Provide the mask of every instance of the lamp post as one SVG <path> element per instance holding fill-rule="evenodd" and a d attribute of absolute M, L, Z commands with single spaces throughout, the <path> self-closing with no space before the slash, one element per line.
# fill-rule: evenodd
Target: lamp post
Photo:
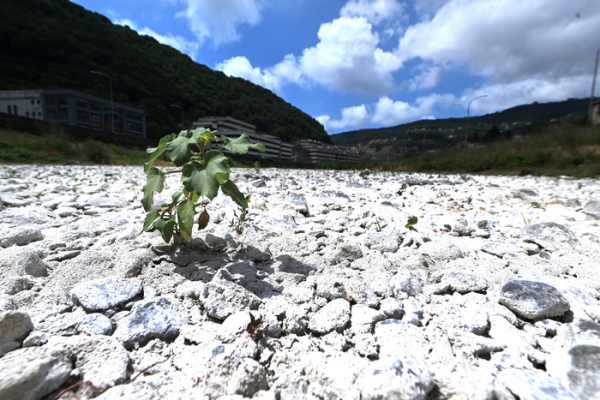
<path fill-rule="evenodd" d="M 101 72 L 91 70 L 90 73 L 95 74 L 102 75 L 108 78 L 109 82 L 110 89 L 111 103 L 111 132 L 114 133 L 114 106 L 113 95 L 112 82 L 111 78 L 108 74 Z"/>
<path fill-rule="evenodd" d="M 184 128 L 184 116 L 182 107 L 178 105 L 173 104 L 169 105 L 174 108 L 179 108 L 181 112 L 181 125 L 182 131 Z"/>
<path fill-rule="evenodd" d="M 487 95 L 482 95 L 472 99 L 468 104 L 467 115 L 466 119 L 466 123 L 465 140 L 468 140 L 468 134 L 469 120 L 470 106 L 472 102 L 480 98 L 487 97 Z"/>
<path fill-rule="evenodd" d="M 599 48 L 596 54 L 595 64 L 594 68 L 592 84 L 591 91 L 589 107 L 588 118 L 589 123 L 592 124 L 593 122 L 593 108 L 594 98 L 595 88 L 596 78 L 598 66 L 600 55 L 600 48 Z"/>

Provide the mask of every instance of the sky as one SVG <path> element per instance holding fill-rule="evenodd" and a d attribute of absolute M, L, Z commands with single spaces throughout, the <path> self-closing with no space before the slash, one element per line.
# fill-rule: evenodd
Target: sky
<path fill-rule="evenodd" d="M 147 35 L 188 55 L 196 62 L 265 87 L 319 121 L 330 134 L 366 128 L 387 127 L 423 119 L 465 117 L 468 109 L 471 116 L 499 111 L 518 105 L 590 97 L 596 51 L 600 48 L 600 0 L 223 0 L 71 0 L 87 9 L 105 15 L 115 24 L 126 25 L 143 35 Z"/>

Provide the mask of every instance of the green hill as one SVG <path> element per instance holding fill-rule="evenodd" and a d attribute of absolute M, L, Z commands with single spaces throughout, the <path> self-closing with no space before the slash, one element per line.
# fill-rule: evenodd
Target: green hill
<path fill-rule="evenodd" d="M 258 132 L 271 134 L 286 140 L 294 138 L 310 138 L 329 143 L 329 139 L 322 125 L 311 117 L 266 89 L 242 79 L 229 77 L 193 61 L 187 56 L 168 46 L 159 44 L 154 38 L 139 35 L 129 28 L 114 25 L 105 17 L 66 0 L 4 0 L 0 9 L 0 90 L 29 89 L 72 89 L 109 99 L 109 90 L 106 79 L 90 74 L 90 69 L 108 73 L 112 78 L 115 101 L 145 110 L 147 115 L 147 133 L 149 138 L 158 138 L 174 131 L 180 122 L 180 113 L 169 105 L 177 104 L 183 107 L 187 126 L 198 117 L 213 116 L 230 116 L 256 125 Z"/>
<path fill-rule="evenodd" d="M 375 148 L 389 146 L 393 148 L 408 147 L 416 147 L 420 149 L 427 149 L 443 147 L 465 136 L 466 118 L 447 118 L 449 119 L 422 120 L 387 128 L 367 129 L 352 131 L 329 136 L 333 144 L 351 147 L 359 145 Z M 469 118 L 469 136 L 472 137 L 476 133 L 481 138 L 494 126 L 498 127 L 500 132 L 517 132 L 531 129 L 538 123 L 542 123 L 557 119 L 567 119 L 573 121 L 581 120 L 586 117 L 589 104 L 589 98 L 585 99 L 571 99 L 559 102 L 537 103 L 513 107 L 503 111 Z"/>

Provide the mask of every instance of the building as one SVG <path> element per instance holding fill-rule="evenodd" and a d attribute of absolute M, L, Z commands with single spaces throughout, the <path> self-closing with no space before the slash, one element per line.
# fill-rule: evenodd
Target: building
<path fill-rule="evenodd" d="M 599 124 L 600 124 L 600 100 L 593 102 L 592 115 L 592 124 L 596 125 Z"/>
<path fill-rule="evenodd" d="M 354 163 L 359 161 L 359 157 L 351 152 L 351 150 L 345 147 L 328 145 L 314 140 L 304 139 L 298 140 L 294 144 L 283 142 L 280 138 L 273 136 L 255 132 L 255 126 L 231 117 L 209 117 L 199 119 L 193 123 L 193 127 L 197 128 L 201 127 L 218 131 L 217 136 L 221 135 L 232 138 L 236 138 L 243 134 L 247 134 L 253 142 L 257 142 L 263 144 L 266 148 L 266 152 L 260 152 L 254 149 L 249 149 L 249 155 L 265 158 L 270 158 L 286 162 L 295 162 L 307 164 L 316 164 L 322 160 L 338 161 Z"/>
<path fill-rule="evenodd" d="M 76 126 L 88 129 L 99 130 L 144 138 L 146 137 L 146 124 L 144 111 L 118 103 L 113 104 L 108 100 L 73 90 L 65 89 L 54 89 L 52 90 L 20 90 L 0 91 L 0 112 L 30 118 Z"/>

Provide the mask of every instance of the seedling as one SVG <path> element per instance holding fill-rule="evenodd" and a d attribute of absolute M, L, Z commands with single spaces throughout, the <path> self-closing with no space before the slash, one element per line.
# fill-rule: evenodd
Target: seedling
<path fill-rule="evenodd" d="M 525 225 L 525 226 L 529 226 L 532 220 L 533 219 L 528 219 L 523 215 L 525 214 L 521 213 L 522 215 L 523 221 Z"/>
<path fill-rule="evenodd" d="M 262 319 L 256 319 L 253 315 L 253 314 L 249 312 L 250 319 L 250 323 L 247 324 L 246 330 L 250 335 L 253 339 L 259 339 L 262 335 L 262 331 L 258 329 L 262 324 Z"/>
<path fill-rule="evenodd" d="M 532 208 L 543 209 L 541 210 L 545 211 L 545 207 L 543 207 L 540 203 L 533 201 L 535 202 L 531 202 L 530 204 Z"/>
<path fill-rule="evenodd" d="M 387 224 L 380 225 L 378 217 L 375 217 L 375 222 L 377 227 L 376 228 L 377 232 L 381 232 L 386 226 L 387 228 Z"/>
<path fill-rule="evenodd" d="M 217 196 L 219 189 L 239 206 L 243 217 L 238 220 L 236 231 L 240 232 L 249 204 L 250 196 L 244 196 L 230 178 L 230 160 L 218 149 L 207 149 L 210 142 L 217 140 L 214 132 L 204 128 L 199 128 L 194 130 L 181 131 L 176 137 L 174 133 L 163 137 L 156 148 L 147 149 L 148 160 L 144 165 L 144 171 L 147 175 L 147 182 L 143 188 L 144 195 L 141 203 L 147 213 L 143 226 L 142 232 L 152 232 L 158 230 L 165 242 L 169 243 L 174 233 L 188 242 L 191 240 L 196 211 L 196 204 L 202 196 L 210 201 Z M 166 174 L 181 173 L 182 189 L 172 194 L 172 202 L 162 204 L 159 209 L 153 209 L 154 193 L 163 192 Z M 261 151 L 265 150 L 264 144 L 252 143 L 247 135 L 243 134 L 238 139 L 232 139 L 222 136 L 222 148 L 238 154 L 246 154 L 251 147 Z M 178 169 L 165 172 L 152 165 L 165 151 Z M 198 229 L 206 227 L 210 218 L 205 208 L 197 219 Z"/>
<path fill-rule="evenodd" d="M 414 216 L 410 216 L 412 217 L 409 217 L 406 225 L 404 226 L 410 230 L 412 230 L 416 231 L 417 230 L 413 227 L 417 224 L 418 220 L 418 217 Z"/>

